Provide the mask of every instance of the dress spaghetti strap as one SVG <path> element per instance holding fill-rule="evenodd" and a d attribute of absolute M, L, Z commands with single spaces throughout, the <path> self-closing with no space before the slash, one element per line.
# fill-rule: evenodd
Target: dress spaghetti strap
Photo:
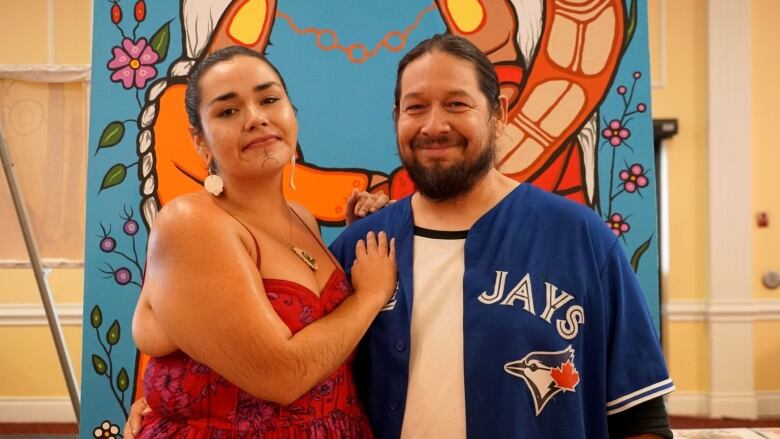
<path fill-rule="evenodd" d="M 294 208 L 288 206 L 290 210 L 298 219 L 304 226 L 310 234 L 324 251 L 325 253 L 332 262 L 337 269 L 342 269 L 339 263 L 332 254 L 322 241 L 319 235 L 319 233 L 315 233 L 303 219 L 295 210 Z"/>
<path fill-rule="evenodd" d="M 245 228 L 250 235 L 253 241 L 256 252 L 256 266 L 259 272 L 261 265 L 261 256 L 259 244 L 256 238 L 248 226 L 241 221 L 229 212 L 227 210 L 220 208 L 227 214 L 243 227 Z"/>

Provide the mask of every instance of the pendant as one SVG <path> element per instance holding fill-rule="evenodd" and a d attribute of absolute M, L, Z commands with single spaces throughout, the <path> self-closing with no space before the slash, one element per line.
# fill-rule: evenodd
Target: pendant
<path fill-rule="evenodd" d="M 292 245 L 291 249 L 313 272 L 319 269 L 316 259 L 311 256 L 304 250 L 294 245 Z"/>

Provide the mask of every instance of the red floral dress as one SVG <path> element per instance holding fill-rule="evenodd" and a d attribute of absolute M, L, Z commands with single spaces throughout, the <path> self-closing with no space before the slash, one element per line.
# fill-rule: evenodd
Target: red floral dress
<path fill-rule="evenodd" d="M 146 400 L 153 411 L 143 419 L 143 427 L 137 437 L 145 438 L 373 438 L 370 427 L 364 412 L 358 402 L 351 367 L 352 357 L 326 379 L 292 404 L 285 406 L 253 397 L 227 381 L 208 367 L 194 360 L 179 350 L 164 357 L 151 358 L 145 371 L 144 386 Z M 277 313 L 294 333 L 327 314 L 353 292 L 343 272 L 336 268 L 318 298 L 312 291 L 294 282 L 282 280 L 263 280 L 266 293 Z"/>

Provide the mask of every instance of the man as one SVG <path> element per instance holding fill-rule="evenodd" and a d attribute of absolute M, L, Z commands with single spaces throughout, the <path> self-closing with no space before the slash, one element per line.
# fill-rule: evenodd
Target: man
<path fill-rule="evenodd" d="M 330 247 L 345 268 L 352 266 L 355 242 L 369 230 L 382 230 L 395 237 L 400 281 L 395 295 L 380 313 L 361 344 L 355 364 L 358 385 L 377 437 L 574 438 L 632 437 L 672 437 L 661 396 L 674 390 L 639 286 L 614 234 L 587 208 L 502 176 L 494 167 L 497 139 L 504 129 L 507 104 L 490 61 L 467 40 L 451 35 L 437 35 L 419 44 L 399 62 L 394 113 L 399 154 L 419 192 L 353 224 Z"/>

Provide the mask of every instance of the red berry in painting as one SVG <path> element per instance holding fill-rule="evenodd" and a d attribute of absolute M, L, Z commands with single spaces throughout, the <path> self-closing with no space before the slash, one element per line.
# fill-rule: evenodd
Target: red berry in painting
<path fill-rule="evenodd" d="M 134 14 L 136 21 L 140 22 L 144 20 L 146 15 L 146 5 L 144 0 L 138 0 L 135 5 L 134 10 Z"/>
<path fill-rule="evenodd" d="M 117 4 L 115 2 L 111 8 L 111 19 L 112 23 L 117 24 L 122 20 L 122 12 L 121 7 Z"/>

